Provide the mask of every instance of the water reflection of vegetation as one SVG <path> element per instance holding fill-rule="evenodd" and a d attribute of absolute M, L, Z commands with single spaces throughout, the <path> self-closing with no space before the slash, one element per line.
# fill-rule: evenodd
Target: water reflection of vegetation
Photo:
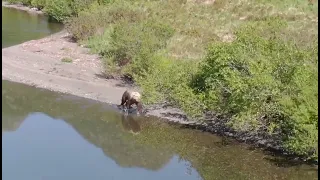
<path fill-rule="evenodd" d="M 118 113 L 111 110 L 109 106 L 97 102 L 80 99 L 54 93 L 48 91 L 44 91 L 18 84 L 3 81 L 2 102 L 3 109 L 2 118 L 3 131 L 8 130 L 14 130 L 11 126 L 15 123 L 20 124 L 24 118 L 31 112 L 41 111 L 53 117 L 62 119 L 73 126 L 82 136 L 95 145 L 102 148 L 105 154 L 116 161 L 120 166 L 127 167 L 137 166 L 154 170 L 158 170 L 168 162 L 174 154 L 178 154 L 180 158 L 189 161 L 204 179 L 300 179 L 317 179 L 317 170 L 312 169 L 308 166 L 292 167 L 287 168 L 279 167 L 269 161 L 265 160 L 265 155 L 257 151 L 250 151 L 243 146 L 224 143 L 223 139 L 208 134 L 167 125 L 154 119 L 143 117 L 138 118 L 130 116 L 125 117 Z M 132 132 L 140 132 L 136 136 Z"/>
<path fill-rule="evenodd" d="M 104 107 L 99 104 L 87 102 L 82 100 L 66 99 L 57 94 L 47 91 L 42 91 L 34 92 L 34 88 L 21 88 L 21 84 L 13 84 L 3 81 L 3 89 L 2 93 L 3 99 L 2 103 L 3 109 L 3 132 L 8 126 L 9 122 L 14 123 L 14 119 L 9 116 L 25 117 L 32 112 L 43 112 L 57 119 L 62 119 L 73 126 L 84 138 L 98 147 L 102 148 L 103 152 L 109 157 L 116 161 L 116 163 L 123 167 L 129 167 L 136 166 L 154 170 L 158 170 L 170 160 L 172 156 L 169 152 L 161 149 L 156 149 L 141 144 L 135 143 L 133 135 L 122 128 L 120 118 L 121 120 L 120 114 L 112 111 L 105 106 Z M 89 106 L 86 107 L 82 106 L 85 104 Z"/>
<path fill-rule="evenodd" d="M 41 38 L 61 30 L 63 26 L 62 24 L 50 22 L 47 21 L 48 18 L 44 16 L 40 16 L 36 14 L 29 13 L 15 9 L 2 7 L 2 48 L 8 47 L 17 44 L 30 40 L 35 39 Z"/>

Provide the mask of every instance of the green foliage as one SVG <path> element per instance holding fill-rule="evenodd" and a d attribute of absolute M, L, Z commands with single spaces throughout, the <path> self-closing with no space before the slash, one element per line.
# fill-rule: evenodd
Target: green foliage
<path fill-rule="evenodd" d="M 97 3 L 92 3 L 88 8 L 84 10 L 79 12 L 77 16 L 71 18 L 67 21 L 66 26 L 67 30 L 72 33 L 75 38 L 79 40 L 86 40 L 94 35 L 102 35 L 106 29 L 106 28 L 115 23 L 122 20 L 126 20 L 130 22 L 134 22 L 139 20 L 143 18 L 143 13 L 138 7 L 132 6 L 125 2 L 121 2 L 119 3 L 114 3 L 108 6 L 102 6 Z"/>
<path fill-rule="evenodd" d="M 102 7 L 97 4 L 93 4 L 86 10 L 82 11 L 77 15 L 79 16 L 71 17 L 66 23 L 66 29 L 78 40 L 82 40 L 94 35 L 98 28 L 102 27 L 103 29 L 104 18 L 108 18 L 106 11 L 105 12 L 106 8 Z"/>
<path fill-rule="evenodd" d="M 23 5 L 30 6 L 31 5 L 31 1 L 33 0 L 8 0 L 6 1 L 13 4 L 18 3 L 22 3 Z"/>
<path fill-rule="evenodd" d="M 253 130 L 270 125 L 271 123 L 279 128 L 285 141 L 285 145 L 288 149 L 300 154 L 306 154 L 316 148 L 318 138 L 318 91 L 318 67 L 317 52 L 315 48 L 311 49 L 299 49 L 291 40 L 283 41 L 283 30 L 288 26 L 277 18 L 263 20 L 251 23 L 241 28 L 235 33 L 237 39 L 231 43 L 217 43 L 212 45 L 209 49 L 204 63 L 192 84 L 196 91 L 206 97 L 206 105 L 209 110 L 218 111 L 232 115 L 233 120 L 231 123 L 234 127 L 243 130 Z"/>
<path fill-rule="evenodd" d="M 72 63 L 74 61 L 69 57 L 65 57 L 61 59 L 61 62 L 68 63 Z"/>
<path fill-rule="evenodd" d="M 46 1 L 48 0 L 32 0 L 31 2 L 31 6 L 35 7 L 41 10 L 42 9 L 46 6 Z"/>
<path fill-rule="evenodd" d="M 287 137 L 285 137 L 285 144 L 288 149 L 292 151 L 300 154 L 305 155 L 311 154 L 316 157 L 318 156 L 318 87 L 318 61 L 305 61 L 305 63 L 297 67 L 296 71 L 292 78 L 292 81 L 287 88 L 283 94 L 280 100 L 280 105 L 281 111 L 285 116 L 287 121 L 284 124 L 287 132 Z M 310 56 L 303 56 L 300 58 L 311 58 L 304 60 L 309 60 L 317 57 L 317 52 Z"/>
<path fill-rule="evenodd" d="M 135 76 L 138 85 L 142 88 L 143 92 L 143 99 L 146 104 L 150 104 L 166 100 L 170 102 L 171 104 L 181 108 L 185 112 L 192 117 L 202 116 L 204 108 L 203 97 L 194 93 L 192 89 L 188 85 L 191 80 L 193 76 L 196 72 L 198 67 L 197 63 L 193 61 L 182 61 L 184 60 L 175 61 L 171 59 L 166 58 L 154 57 L 155 59 L 152 69 L 149 73 L 143 76 Z"/>
<path fill-rule="evenodd" d="M 23 0 L 21 1 L 23 5 L 25 5 L 30 6 L 31 4 L 31 0 Z"/>
<path fill-rule="evenodd" d="M 71 4 L 70 5 L 71 8 L 73 13 L 77 15 L 80 11 L 85 10 L 93 3 L 97 2 L 97 0 L 72 0 Z"/>
<path fill-rule="evenodd" d="M 125 21 L 116 24 L 110 36 L 110 48 L 105 54 L 114 60 L 119 66 L 123 66 L 130 63 L 127 70 L 129 74 L 141 75 L 150 72 L 153 68 L 154 60 L 153 56 L 160 50 L 165 48 L 168 39 L 172 36 L 174 31 L 170 26 L 163 23 L 158 22 L 155 20 L 148 20 L 150 21 L 145 21 L 133 23 Z"/>
<path fill-rule="evenodd" d="M 51 17 L 52 17 L 58 21 L 61 22 L 65 20 L 69 17 L 74 13 L 71 7 L 72 0 L 48 0 L 45 8 L 44 9 L 45 12 Z"/>

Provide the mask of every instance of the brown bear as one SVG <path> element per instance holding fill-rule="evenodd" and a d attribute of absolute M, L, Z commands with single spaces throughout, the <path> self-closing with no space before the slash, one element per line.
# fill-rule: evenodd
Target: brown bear
<path fill-rule="evenodd" d="M 129 110 L 134 103 L 137 107 L 137 111 L 138 109 L 139 114 L 142 114 L 142 109 L 141 96 L 139 92 L 132 91 L 126 90 L 123 94 L 122 96 L 121 103 L 119 106 L 123 106 L 122 107 L 124 110 L 124 106 L 125 104 L 127 109 L 129 112 Z"/>

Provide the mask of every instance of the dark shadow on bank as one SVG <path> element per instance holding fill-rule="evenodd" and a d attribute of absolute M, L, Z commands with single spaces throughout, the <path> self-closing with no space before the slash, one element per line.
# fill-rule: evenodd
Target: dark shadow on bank
<path fill-rule="evenodd" d="M 318 166 L 318 162 L 310 160 L 303 161 L 296 156 L 292 155 L 283 155 L 283 152 L 279 151 L 276 151 L 272 149 L 263 149 L 264 154 L 266 154 L 270 156 L 263 159 L 265 159 L 273 163 L 277 166 L 286 168 L 296 166 L 300 166 L 303 164 L 309 165 L 314 167 Z"/>
<path fill-rule="evenodd" d="M 273 148 L 255 144 L 253 141 L 247 141 L 247 143 L 244 143 L 243 140 L 239 140 L 233 136 L 227 136 L 224 131 L 236 134 L 234 131 L 230 130 L 230 128 L 225 125 L 226 120 L 224 120 L 222 116 L 211 116 L 212 121 L 217 121 L 218 126 L 214 128 L 209 124 L 207 128 L 201 125 L 193 123 L 180 125 L 176 123 L 172 123 L 178 125 L 182 129 L 188 128 L 191 129 L 198 130 L 203 132 L 207 132 L 212 134 L 217 135 L 222 138 L 221 142 L 215 144 L 221 147 L 222 146 L 227 146 L 233 144 L 233 145 L 238 144 L 242 144 L 246 146 L 248 150 L 253 151 L 259 150 L 267 157 L 263 158 L 271 162 L 276 166 L 285 168 L 298 166 L 305 165 L 317 166 L 319 162 L 312 160 L 303 160 L 303 157 L 286 153 L 280 149 L 280 150 Z M 184 119 L 187 117 L 177 115 L 173 115 L 169 114 L 168 117 L 172 116 Z"/>
<path fill-rule="evenodd" d="M 100 79 L 107 80 L 105 81 L 110 80 L 119 80 L 120 82 L 115 85 L 118 87 L 132 87 L 134 85 L 134 81 L 133 81 L 132 77 L 131 77 L 128 75 L 115 76 L 104 72 L 99 72 L 101 73 L 96 73 L 95 76 Z"/>

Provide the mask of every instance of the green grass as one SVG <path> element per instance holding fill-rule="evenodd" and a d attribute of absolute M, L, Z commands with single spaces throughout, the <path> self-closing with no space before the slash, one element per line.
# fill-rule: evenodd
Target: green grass
<path fill-rule="evenodd" d="M 227 115 L 231 118 L 229 125 L 240 131 L 255 131 L 261 129 L 272 135 L 280 134 L 285 148 L 289 151 L 312 158 L 317 157 L 318 125 L 318 67 L 318 29 L 318 2 L 311 4 L 306 0 L 286 0 L 282 1 L 252 0 L 243 1 L 239 0 L 217 0 L 210 5 L 183 0 L 149 1 L 136 0 L 132 1 L 120 0 L 90 0 L 82 1 L 60 0 L 49 1 L 33 0 L 34 6 L 43 6 L 43 10 L 52 17 L 66 24 L 66 28 L 78 41 L 90 48 L 92 52 L 101 54 L 106 74 L 126 74 L 132 76 L 137 84 L 142 88 L 144 102 L 148 104 L 158 103 L 165 100 L 185 111 L 189 116 L 201 119 L 204 112 L 211 111 Z"/>
<path fill-rule="evenodd" d="M 74 61 L 72 59 L 68 57 L 65 57 L 61 59 L 61 62 L 68 63 L 72 63 Z"/>

